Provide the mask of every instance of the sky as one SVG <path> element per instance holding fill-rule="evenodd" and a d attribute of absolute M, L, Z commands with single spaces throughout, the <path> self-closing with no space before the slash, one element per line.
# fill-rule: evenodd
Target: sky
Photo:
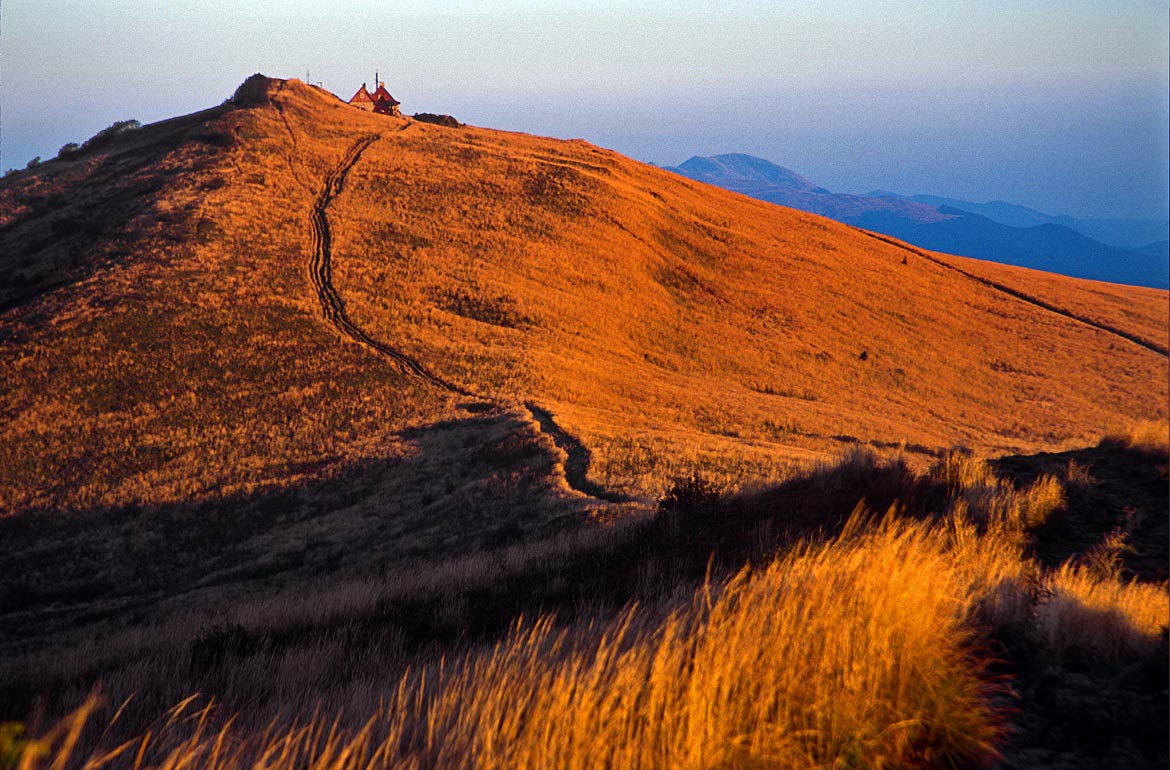
<path fill-rule="evenodd" d="M 1164 0 L 861 1 L 671 2 L 372 0 L 5 0 L 0 6 L 0 168 L 21 167 L 33 156 L 52 157 L 63 143 L 83 140 L 118 119 L 153 121 L 220 103 L 251 73 L 312 79 L 346 98 L 378 70 L 405 112 L 445 112 L 472 124 L 589 141 L 659 165 L 676 165 L 691 156 L 740 151 L 767 158 L 838 192 L 893 191 L 1012 202 L 1081 217 L 1167 217 L 1170 173 L 1170 20 Z"/>

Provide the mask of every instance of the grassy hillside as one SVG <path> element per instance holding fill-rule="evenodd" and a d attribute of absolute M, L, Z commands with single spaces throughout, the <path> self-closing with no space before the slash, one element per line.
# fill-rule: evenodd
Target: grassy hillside
<path fill-rule="evenodd" d="M 705 186 L 584 143 L 364 114 L 316 87 L 254 76 L 223 106 L 158 124 L 109 134 L 60 159 L 0 179 L 0 575 L 0 718 L 24 720 L 43 745 L 0 728 L 0 763 L 143 767 L 603 767 L 922 766 L 986 764 L 1005 751 L 1025 766 L 1037 744 L 1074 758 L 1159 759 L 1165 698 L 1141 689 L 1165 654 L 1167 293 L 1086 282 L 921 251 L 884 237 Z M 1098 443 L 1101 433 L 1142 420 L 1155 435 Z M 1069 698 L 1077 719 L 1053 724 L 1044 703 Z M 1112 740 L 1085 743 L 1099 714 Z"/>
<path fill-rule="evenodd" d="M 692 483 L 678 485 L 653 520 L 548 539 L 356 579 L 323 573 L 312 583 L 289 583 L 277 595 L 241 599 L 224 616 L 189 607 L 178 617 L 66 639 L 56 636 L 5 656 L 0 666 L 0 703 L 19 704 L 41 692 L 28 729 L 41 742 L 10 744 L 29 759 L 115 767 L 665 767 L 982 766 L 1002 757 L 1014 767 L 1156 766 L 1167 758 L 1166 732 L 1166 437 L 1160 425 L 1151 433 L 1057 455 L 1017 456 L 989 463 L 951 452 L 925 473 L 859 449 L 773 487 L 719 497 Z M 50 731 L 54 717 L 76 706 L 76 716 Z M 855 502 L 861 494 L 880 510 L 897 500 L 884 516 Z"/>
<path fill-rule="evenodd" d="M 10 280 L 0 359 L 15 386 L 4 390 L 0 506 L 6 511 L 88 509 L 212 499 L 321 478 L 416 452 L 401 431 L 532 402 L 588 450 L 590 481 L 637 497 L 657 493 L 669 472 L 699 464 L 725 480 L 780 477 L 790 466 L 851 444 L 905 445 L 923 456 L 958 442 L 985 451 L 1028 451 L 1092 439 L 1105 427 L 1165 415 L 1167 370 L 1166 343 L 1166 293 L 1059 279 L 966 260 L 928 261 L 847 227 L 693 183 L 589 145 L 473 128 L 453 129 L 355 112 L 327 93 L 298 83 L 255 79 L 224 107 L 124 134 L 86 154 L 6 178 L 0 185 L 5 214 L 0 243 Z M 306 273 L 313 256 L 313 206 L 338 171 L 344 180 L 327 204 L 333 285 L 353 324 L 467 394 L 444 392 L 330 328 Z M 950 267 L 1041 288 L 1042 306 Z M 1145 349 L 1103 326 L 1149 343 Z"/>

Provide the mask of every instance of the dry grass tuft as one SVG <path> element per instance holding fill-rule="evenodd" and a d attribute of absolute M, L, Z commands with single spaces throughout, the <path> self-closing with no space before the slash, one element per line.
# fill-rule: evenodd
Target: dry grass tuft
<path fill-rule="evenodd" d="M 1170 588 L 1165 584 L 1140 583 L 1122 580 L 1116 573 L 1103 576 L 1091 567 L 1067 564 L 1047 577 L 1044 584 L 1049 594 L 1038 608 L 1035 628 L 1042 641 L 1059 656 L 1074 651 L 1114 661 L 1152 652 L 1170 623 Z"/>
<path fill-rule="evenodd" d="M 998 476 L 984 460 L 976 458 L 963 450 L 955 450 L 947 453 L 930 472 L 929 477 L 947 488 L 951 495 L 951 514 L 957 516 L 969 516 L 982 526 L 1012 532 L 1026 532 L 1042 526 L 1066 504 L 1064 486 L 1057 477 L 1045 474 L 1023 488 L 1017 488 L 1011 480 Z"/>
<path fill-rule="evenodd" d="M 1170 422 L 1163 420 L 1145 420 L 1134 423 L 1122 431 L 1111 433 L 1102 439 L 1102 444 L 1113 444 L 1138 449 L 1166 454 L 1170 449 Z"/>

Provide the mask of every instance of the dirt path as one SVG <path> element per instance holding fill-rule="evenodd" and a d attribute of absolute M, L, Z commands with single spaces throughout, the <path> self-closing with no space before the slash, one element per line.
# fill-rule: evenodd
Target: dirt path
<path fill-rule="evenodd" d="M 463 395 L 470 395 L 466 390 L 443 379 L 432 373 L 416 360 L 403 352 L 372 337 L 353 322 L 348 315 L 343 301 L 333 285 L 331 267 L 331 237 L 326 211 L 329 204 L 341 191 L 347 174 L 368 147 L 380 138 L 382 134 L 371 134 L 355 142 L 339 162 L 326 176 L 310 213 L 311 255 L 308 270 L 309 278 L 317 294 L 325 319 L 343 335 L 380 353 L 393 361 L 404 373 L 451 392 Z"/>
<path fill-rule="evenodd" d="M 892 238 L 859 228 L 853 226 L 853 229 L 870 237 L 914 254 L 941 267 L 955 272 L 983 285 L 1006 294 L 1038 308 L 1118 337 L 1164 357 L 1170 355 L 1170 351 L 1166 348 L 1135 335 L 1117 328 L 1082 316 L 992 280 L 971 273 L 934 256 L 920 249 L 908 245 Z"/>
<path fill-rule="evenodd" d="M 347 175 L 366 149 L 380 138 L 382 134 L 371 134 L 354 142 L 340 161 L 326 176 L 310 212 L 311 255 L 308 267 L 309 279 L 317 294 L 324 318 L 340 333 L 390 359 L 406 374 L 456 394 L 470 396 L 470 392 L 435 375 L 406 353 L 374 338 L 359 327 L 349 318 L 343 301 L 332 283 L 331 260 L 332 241 L 326 211 L 331 201 L 341 192 Z M 630 498 L 610 492 L 588 480 L 587 473 L 591 458 L 589 450 L 578 440 L 557 426 L 550 413 L 529 402 L 526 406 L 541 431 L 547 434 L 566 455 L 565 476 L 570 487 L 584 495 L 611 502 L 629 502 Z"/>
<path fill-rule="evenodd" d="M 531 401 L 524 404 L 542 431 L 550 436 L 556 445 L 566 453 L 565 476 L 570 487 L 587 495 L 611 502 L 631 502 L 633 498 L 609 491 L 589 480 L 587 474 L 592 454 L 580 441 L 560 428 L 555 422 L 551 413 L 539 407 Z"/>

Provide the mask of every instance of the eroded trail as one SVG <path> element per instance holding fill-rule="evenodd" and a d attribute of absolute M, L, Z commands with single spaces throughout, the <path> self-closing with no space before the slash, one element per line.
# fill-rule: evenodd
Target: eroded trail
<path fill-rule="evenodd" d="M 346 176 L 365 150 L 380 138 L 382 134 L 371 134 L 356 141 L 348 150 L 341 160 L 326 176 L 310 212 L 311 254 L 308 269 L 309 278 L 318 296 L 325 319 L 342 334 L 382 354 L 397 364 L 404 373 L 459 395 L 470 395 L 467 391 L 435 375 L 407 354 L 372 337 L 354 323 L 348 315 L 343 301 L 332 283 L 331 258 L 332 243 L 326 210 L 330 202 L 341 192 Z"/>
<path fill-rule="evenodd" d="M 591 461 L 591 452 L 577 438 L 566 432 L 557 425 L 551 413 L 539 407 L 531 401 L 524 404 L 542 432 L 551 437 L 556 445 L 565 452 L 567 459 L 564 465 L 566 480 L 570 487 L 587 495 L 611 502 L 630 502 L 634 498 L 618 493 L 609 491 L 588 479 L 588 468 Z"/>
<path fill-rule="evenodd" d="M 324 318 L 342 334 L 392 360 L 406 374 L 456 394 L 467 396 L 473 395 L 466 390 L 432 373 L 411 356 L 371 336 L 354 323 L 347 314 L 344 302 L 332 283 L 331 256 L 332 241 L 326 211 L 330 203 L 342 190 L 346 176 L 367 148 L 380 138 L 382 134 L 372 134 L 357 140 L 324 179 L 310 213 L 311 254 L 308 269 L 309 279 L 317 294 Z M 568 458 L 565 464 L 566 481 L 572 489 L 587 496 L 612 502 L 630 501 L 628 497 L 610 492 L 588 480 L 587 473 L 591 457 L 588 449 L 578 440 L 558 427 L 548 412 L 528 402 L 527 408 L 539 430 L 549 436 Z"/>

